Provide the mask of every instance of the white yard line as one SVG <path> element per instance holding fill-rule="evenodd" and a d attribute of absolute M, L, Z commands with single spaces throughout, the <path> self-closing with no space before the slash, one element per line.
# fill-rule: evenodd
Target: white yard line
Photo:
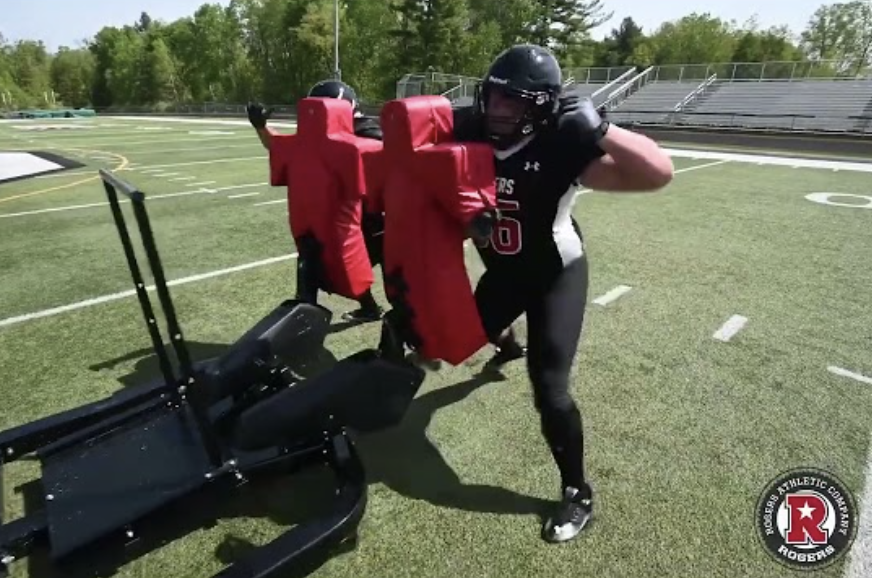
<path fill-rule="evenodd" d="M 746 324 L 748 320 L 746 317 L 739 315 L 733 315 L 714 333 L 713 338 L 723 342 L 729 342 Z"/>
<path fill-rule="evenodd" d="M 141 172 L 148 170 L 177 167 L 185 167 L 190 166 L 242 161 L 253 160 L 263 160 L 268 158 L 264 155 L 262 156 L 247 157 L 225 158 L 202 161 L 196 161 L 177 163 L 153 165 L 138 168 L 133 170 Z"/>
<path fill-rule="evenodd" d="M 731 162 L 728 160 L 721 160 L 717 161 L 711 162 L 675 170 L 674 173 L 677 174 L 685 173 L 701 169 L 709 168 L 715 166 L 722 165 Z"/>
<path fill-rule="evenodd" d="M 725 164 L 731 161 L 727 160 L 721 160 L 718 161 L 696 165 L 675 170 L 673 174 L 680 174 L 697 170 Z M 582 188 L 578 190 L 578 195 L 594 192 L 592 189 Z"/>
<path fill-rule="evenodd" d="M 96 172 L 96 170 L 80 170 L 76 171 L 62 171 L 46 175 L 35 176 L 36 179 L 49 179 L 62 177 L 66 177 L 86 175 L 94 175 Z"/>
<path fill-rule="evenodd" d="M 826 369 L 832 374 L 851 379 L 866 384 L 872 385 L 872 378 L 863 375 L 846 369 L 835 366 L 830 366 Z"/>
<path fill-rule="evenodd" d="M 46 309 L 32 313 L 21 315 L 0 320 L 0 327 L 6 327 L 37 319 L 44 318 L 101 304 L 135 296 L 135 290 L 128 290 L 81 301 L 67 305 Z M 168 281 L 167 285 L 171 287 L 193 283 L 234 273 L 287 261 L 297 257 L 297 253 L 266 259 L 228 268 Z M 154 285 L 146 287 L 150 291 L 155 291 Z"/>
<path fill-rule="evenodd" d="M 844 578 L 869 578 L 872 574 L 872 439 L 870 439 L 866 468 L 865 481 L 863 493 L 859 498 L 858 507 L 859 512 L 858 531 L 847 562 L 845 566 Z"/>
<path fill-rule="evenodd" d="M 211 194 L 219 192 L 246 188 L 267 186 L 267 183 L 256 183 L 230 186 L 210 189 L 187 191 L 182 191 L 174 193 L 149 195 L 146 196 L 147 201 L 156 200 L 186 196 L 194 194 Z M 107 206 L 107 202 L 94 203 L 57 207 L 14 213 L 0 214 L 0 219 L 7 218 L 15 218 L 50 213 L 79 210 Z"/>
<path fill-rule="evenodd" d="M 260 192 L 251 192 L 249 193 L 245 193 L 232 195 L 228 195 L 227 198 L 230 199 L 235 199 L 248 197 L 257 196 L 261 194 Z"/>
<path fill-rule="evenodd" d="M 663 148 L 667 153 L 674 157 L 678 157 L 702 159 L 711 159 L 747 163 L 752 163 L 762 166 L 766 165 L 818 169 L 836 169 L 860 172 L 872 173 L 872 163 L 851 162 L 795 158 L 786 156 L 782 157 L 753 154 L 747 154 L 720 152 L 709 152 L 705 151 Z"/>
<path fill-rule="evenodd" d="M 128 147 L 146 147 L 157 144 L 169 144 L 189 142 L 204 143 L 213 144 L 213 141 L 239 140 L 244 138 L 251 139 L 252 135 L 227 135 L 223 136 L 191 135 L 186 132 L 179 132 L 179 137 L 163 139 L 126 140 L 120 139 L 110 141 L 95 139 L 83 139 L 74 143 L 67 144 L 66 146 L 87 146 L 92 148 L 115 147 L 123 147 L 124 152 L 128 152 Z M 256 136 L 249 144 L 257 144 Z M 164 151 L 156 150 L 153 154 L 157 154 Z M 140 151 L 145 155 L 148 151 Z M 168 135 L 168 133 L 160 133 L 163 135 Z M 43 147 L 46 148 L 55 148 L 53 147 Z"/>
<path fill-rule="evenodd" d="M 176 182 L 185 181 L 196 180 L 197 177 L 191 176 L 186 176 L 184 177 L 171 178 L 170 181 L 172 182 Z"/>
<path fill-rule="evenodd" d="M 162 117 L 142 116 L 118 116 L 111 118 L 119 120 L 131 121 L 166 122 L 198 124 L 232 125 L 245 126 L 250 126 L 249 121 L 244 119 L 237 120 L 221 119 L 199 118 L 178 117 L 160 116 Z M 270 120 L 270 126 L 296 128 L 296 122 L 280 121 L 274 121 Z"/>
<path fill-rule="evenodd" d="M 605 294 L 593 300 L 593 303 L 601 306 L 605 306 L 629 292 L 632 288 L 629 286 L 623 285 L 619 285 Z"/>
<path fill-rule="evenodd" d="M 254 202 L 253 206 L 264 206 L 278 204 L 283 203 L 287 203 L 287 199 L 280 199 L 276 200 L 263 202 L 255 203 Z"/>
<path fill-rule="evenodd" d="M 259 140 L 242 144 L 224 144 L 212 147 L 192 147 L 169 149 L 162 149 L 154 151 L 138 151 L 135 153 L 137 157 L 155 155 L 163 155 L 168 153 L 189 152 L 207 152 L 211 150 L 218 151 L 226 149 L 241 148 L 251 148 L 255 149 L 261 147 Z"/>
<path fill-rule="evenodd" d="M 255 134 L 201 135 L 193 134 L 189 131 L 174 131 L 172 132 L 162 132 L 153 136 L 169 137 L 173 135 L 178 135 L 171 138 L 152 138 L 144 139 L 139 137 L 147 135 L 135 135 L 131 137 L 130 133 L 115 135 L 75 135 L 76 138 L 61 138 L 41 139 L 35 142 L 31 147 L 62 150 L 60 149 L 79 147 L 92 149 L 120 146 L 127 147 L 169 143 L 192 142 L 226 141 L 230 140 L 251 139 L 252 144 L 258 142 Z"/>

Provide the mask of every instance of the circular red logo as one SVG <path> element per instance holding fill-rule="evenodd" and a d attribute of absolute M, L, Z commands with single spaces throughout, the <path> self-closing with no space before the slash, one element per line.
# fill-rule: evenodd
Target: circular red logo
<path fill-rule="evenodd" d="M 756 523 L 759 537 L 768 553 L 779 562 L 793 569 L 816 570 L 830 565 L 847 553 L 856 535 L 858 514 L 854 498 L 846 486 L 831 473 L 817 469 L 803 468 L 783 473 L 771 482 L 762 493 L 756 508 Z"/>

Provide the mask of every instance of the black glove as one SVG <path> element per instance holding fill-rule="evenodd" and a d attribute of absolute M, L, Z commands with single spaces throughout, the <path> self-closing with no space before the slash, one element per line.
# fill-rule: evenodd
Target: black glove
<path fill-rule="evenodd" d="M 265 128 L 268 120 L 272 114 L 273 110 L 271 109 L 266 109 L 261 103 L 249 103 L 246 108 L 248 118 L 252 126 L 256 129 L 260 129 Z"/>
<path fill-rule="evenodd" d="M 367 138 L 377 140 L 383 140 L 383 133 L 379 123 L 379 120 L 371 117 L 362 116 L 360 117 L 354 118 L 354 131 L 356 136 L 363 138 Z"/>
<path fill-rule="evenodd" d="M 468 226 L 467 233 L 479 247 L 486 246 L 487 242 L 500 218 L 499 210 L 495 208 L 490 208 L 482 211 L 473 217 Z"/>
<path fill-rule="evenodd" d="M 577 89 L 568 89 L 559 98 L 558 123 L 559 129 L 577 133 L 581 140 L 590 144 L 596 144 L 608 132 L 609 122 L 601 117 L 590 98 Z"/>

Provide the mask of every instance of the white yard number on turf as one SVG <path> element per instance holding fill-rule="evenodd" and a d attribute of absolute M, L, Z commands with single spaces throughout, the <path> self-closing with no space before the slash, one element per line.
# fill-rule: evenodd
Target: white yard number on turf
<path fill-rule="evenodd" d="M 868 209 L 872 209 L 872 196 L 842 193 L 822 192 L 808 194 L 805 198 L 813 202 L 826 205 L 853 208 Z M 865 203 L 848 203 L 833 201 L 830 197 L 850 197 L 858 199 L 862 199 L 866 201 Z"/>

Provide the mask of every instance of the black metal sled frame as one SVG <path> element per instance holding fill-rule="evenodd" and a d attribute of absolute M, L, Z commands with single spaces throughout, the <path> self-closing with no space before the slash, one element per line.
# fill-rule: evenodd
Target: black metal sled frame
<path fill-rule="evenodd" d="M 208 488 L 231 492 L 256 474 L 288 474 L 311 465 L 329 463 L 337 480 L 337 497 L 330 512 L 322 518 L 296 526 L 268 544 L 253 550 L 219 573 L 214 578 L 267 578 L 288 570 L 308 554 L 337 545 L 354 536 L 366 506 L 366 482 L 363 468 L 349 433 L 329 406 L 330 419 L 309 419 L 318 429 L 298 427 L 293 434 L 280 431 L 270 444 L 257 444 L 251 434 L 234 434 L 250 441 L 235 445 L 227 429 L 254 411 L 248 422 L 255 422 L 266 400 L 289 395 L 293 380 L 276 364 L 250 363 L 253 358 L 222 360 L 217 367 L 198 365 L 191 360 L 172 302 L 145 207 L 145 194 L 103 169 L 100 173 L 163 378 L 159 382 L 123 390 L 109 398 L 0 432 L 0 467 L 34 452 L 41 465 L 45 508 L 0 525 L 0 576 L 7 576 L 10 564 L 44 546 L 59 565 L 78 555 L 98 556 L 136 535 L 137 524 L 172 507 L 176 502 Z M 161 334 L 121 208 L 117 191 L 121 191 L 132 204 L 181 375 L 176 376 Z M 331 315 L 321 307 L 284 303 L 297 323 L 324 339 Z M 262 343 L 251 338 L 257 326 L 238 343 L 246 352 L 263 350 Z M 365 351 L 355 359 L 345 360 L 346 366 L 376 361 Z M 239 385 L 243 365 L 246 372 L 245 388 Z M 293 338 L 306 339 L 305 330 Z M 0 517 L 3 511 L 0 492 Z"/>

